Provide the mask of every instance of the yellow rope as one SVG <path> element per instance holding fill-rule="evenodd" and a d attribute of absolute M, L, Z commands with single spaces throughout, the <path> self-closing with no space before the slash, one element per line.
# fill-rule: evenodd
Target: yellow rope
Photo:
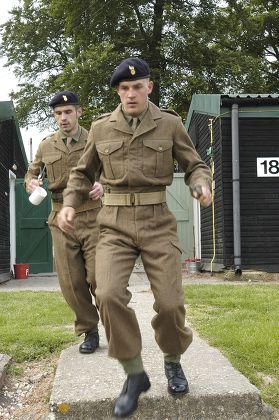
<path fill-rule="evenodd" d="M 215 226 L 215 210 L 214 206 L 215 190 L 215 185 L 214 174 L 215 170 L 214 166 L 214 162 L 213 141 L 213 119 L 209 119 L 210 139 L 211 152 L 210 163 L 211 176 L 212 202 L 212 230 L 213 250 L 213 256 L 211 260 L 210 266 L 211 276 L 213 273 L 213 263 L 215 259 L 216 253 L 216 247 Z"/>

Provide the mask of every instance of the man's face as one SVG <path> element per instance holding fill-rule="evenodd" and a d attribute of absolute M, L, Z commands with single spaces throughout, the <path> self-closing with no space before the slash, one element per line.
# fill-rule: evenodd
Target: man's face
<path fill-rule="evenodd" d="M 142 113 L 145 109 L 147 105 L 148 96 L 152 91 L 153 87 L 153 83 L 148 79 L 142 79 L 134 81 L 124 81 L 120 82 L 116 88 L 122 104 L 126 112 L 134 117 L 136 117 Z"/>
<path fill-rule="evenodd" d="M 54 117 L 58 125 L 60 130 L 66 135 L 70 137 L 70 136 L 75 134 L 77 132 L 78 128 L 78 120 L 81 115 L 82 111 L 81 107 L 73 105 L 64 105 L 60 106 L 56 106 L 53 111 L 54 115 Z"/>

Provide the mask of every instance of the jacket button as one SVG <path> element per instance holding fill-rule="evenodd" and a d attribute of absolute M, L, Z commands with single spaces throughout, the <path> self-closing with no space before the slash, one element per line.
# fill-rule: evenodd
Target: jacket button
<path fill-rule="evenodd" d="M 160 146 L 158 149 L 160 152 L 164 149 Z"/>
<path fill-rule="evenodd" d="M 105 149 L 105 153 L 108 153 L 110 151 L 107 149 Z"/>

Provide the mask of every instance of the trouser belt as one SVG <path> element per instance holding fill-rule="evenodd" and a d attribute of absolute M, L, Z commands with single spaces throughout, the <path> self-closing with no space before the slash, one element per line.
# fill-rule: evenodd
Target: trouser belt
<path fill-rule="evenodd" d="M 117 194 L 113 193 L 105 193 L 103 201 L 104 205 L 115 206 L 132 206 L 147 205 L 158 204 L 166 202 L 166 191 L 158 191 L 156 192 L 132 193 L 121 193 Z"/>
<path fill-rule="evenodd" d="M 76 213 L 78 213 L 89 210 L 98 208 L 102 206 L 102 203 L 100 199 L 96 200 L 89 200 L 84 203 L 76 209 L 75 210 Z M 55 211 L 59 211 L 62 209 L 63 205 L 63 203 L 52 201 L 52 210 Z"/>

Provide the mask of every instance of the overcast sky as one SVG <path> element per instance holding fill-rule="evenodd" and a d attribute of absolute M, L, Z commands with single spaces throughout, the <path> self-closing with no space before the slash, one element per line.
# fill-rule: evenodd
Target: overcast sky
<path fill-rule="evenodd" d="M 10 101 L 9 93 L 13 90 L 17 91 L 17 84 L 18 82 L 11 69 L 4 67 L 6 60 L 4 59 L 0 59 L 0 101 Z M 29 162 L 30 158 L 30 138 L 32 138 L 32 145 L 33 157 L 37 149 L 39 143 L 45 136 L 48 132 L 47 131 L 41 132 L 35 127 L 30 126 L 27 128 L 21 128 L 21 133 L 26 152 L 27 158 Z M 19 4 L 20 4 L 20 0 L 0 0 L 0 24 L 6 22 L 9 17 L 8 11 Z"/>

